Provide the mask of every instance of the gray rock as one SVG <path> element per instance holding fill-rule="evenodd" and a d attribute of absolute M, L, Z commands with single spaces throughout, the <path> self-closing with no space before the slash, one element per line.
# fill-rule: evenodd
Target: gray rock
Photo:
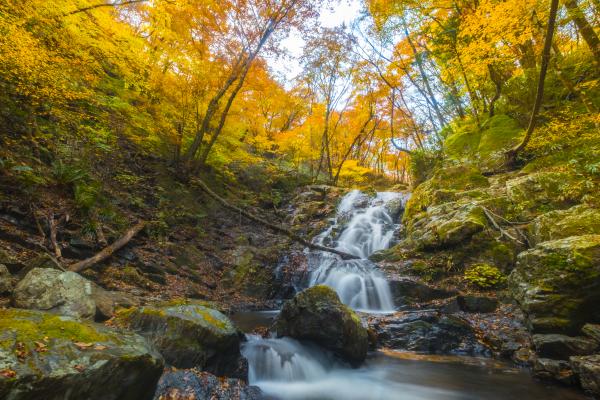
<path fill-rule="evenodd" d="M 36 399 L 53 400 L 78 399 L 101 400 L 138 400 L 151 399 L 164 366 L 161 356 L 140 336 L 133 333 L 117 331 L 88 322 L 78 322 L 70 318 L 40 311 L 5 309 L 0 311 L 0 371 L 0 398 L 15 400 L 32 400 Z"/>
<path fill-rule="evenodd" d="M 576 382 L 575 374 L 568 361 L 562 360 L 557 360 L 545 358 L 537 358 L 534 363 L 533 371 L 535 376 L 542 379 L 554 380 L 566 385 L 574 385 Z"/>
<path fill-rule="evenodd" d="M 13 279 L 8 269 L 5 265 L 1 264 L 0 265 L 0 294 L 3 294 L 11 292 L 13 287 Z"/>
<path fill-rule="evenodd" d="M 537 353 L 542 357 L 563 360 L 568 360 L 570 356 L 583 355 L 593 354 L 598 347 L 598 343 L 595 340 L 584 337 L 574 337 L 557 334 L 535 334 L 532 338 Z"/>
<path fill-rule="evenodd" d="M 487 296 L 481 295 L 462 295 L 457 297 L 458 302 L 462 311 L 476 313 L 490 313 L 496 310 L 498 306 L 498 299 L 494 297 Z"/>
<path fill-rule="evenodd" d="M 389 281 L 390 288 L 395 304 L 402 305 L 429 302 L 433 300 L 448 298 L 456 295 L 456 291 L 447 290 L 433 287 L 415 279 L 404 277 L 392 277 Z"/>
<path fill-rule="evenodd" d="M 279 337 L 286 336 L 301 340 L 310 340 L 355 365 L 361 363 L 366 357 L 368 346 L 368 334 L 366 329 L 362 324 L 359 317 L 339 300 L 337 293 L 327 286 L 319 285 L 305 290 L 286 302 L 276 320 L 274 327 Z"/>
<path fill-rule="evenodd" d="M 247 386 L 243 381 L 235 379 L 220 379 L 215 376 L 205 372 L 201 372 L 194 370 L 177 370 L 173 371 L 167 371 L 160 379 L 154 400 L 188 400 L 192 399 L 197 400 L 259 400 L 264 398 L 261 390 L 255 386 Z"/>
<path fill-rule="evenodd" d="M 13 295 L 13 303 L 18 308 L 42 310 L 80 319 L 92 319 L 96 312 L 96 305 L 92 296 L 92 283 L 73 271 L 63 272 L 59 270 L 44 268 L 34 268 L 15 287 Z"/>
<path fill-rule="evenodd" d="M 372 328 L 376 331 L 379 344 L 393 349 L 439 354 L 483 355 L 489 353 L 488 349 L 479 343 L 472 327 L 468 322 L 456 316 L 442 314 L 436 311 L 421 311 L 417 312 L 399 313 L 392 316 L 384 317 L 373 323 Z"/>
<path fill-rule="evenodd" d="M 591 355 L 589 356 L 578 356 L 570 358 L 570 363 L 574 371 L 578 376 L 582 388 L 587 392 L 597 396 L 600 395 L 600 355 Z"/>
<path fill-rule="evenodd" d="M 235 376 L 239 371 L 240 347 L 240 335 L 230 320 L 220 312 L 200 305 L 192 304 L 148 306 L 124 310 L 118 313 L 116 317 L 117 323 L 135 331 L 150 340 L 161 353 L 168 364 L 178 368 L 190 368 L 197 367 L 217 375 Z"/>
<path fill-rule="evenodd" d="M 541 215 L 534 220 L 528 227 L 528 237 L 533 244 L 538 244 L 542 242 L 561 239 L 573 236 L 577 236 L 589 234 L 600 234 L 600 209 L 595 208 L 591 208 L 585 205 L 578 205 L 565 210 L 551 211 Z"/>

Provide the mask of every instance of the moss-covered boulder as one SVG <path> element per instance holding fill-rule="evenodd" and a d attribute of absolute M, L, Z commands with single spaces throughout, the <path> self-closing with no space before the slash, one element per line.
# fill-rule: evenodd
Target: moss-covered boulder
<path fill-rule="evenodd" d="M 529 218 L 540 214 L 546 212 L 559 209 L 565 209 L 577 204 L 585 193 L 585 187 L 583 184 L 583 178 L 564 172 L 543 171 L 535 173 L 529 174 L 506 181 L 506 190 L 508 197 L 513 203 L 519 212 L 521 218 Z"/>
<path fill-rule="evenodd" d="M 78 274 L 70 271 L 64 272 L 59 270 L 46 268 L 34 268 L 16 285 L 13 295 L 13 303 L 18 308 L 42 310 L 80 319 L 90 319 L 94 317 L 96 312 L 96 306 L 92 296 L 92 283 Z"/>
<path fill-rule="evenodd" d="M 362 324 L 359 317 L 349 308 L 342 304 L 335 290 L 323 285 L 319 285 L 304 290 L 285 303 L 274 325 L 278 337 L 287 336 L 301 340 L 309 340 L 331 351 L 335 354 L 355 365 L 361 363 L 366 357 L 368 346 L 368 335 L 367 330 Z"/>
<path fill-rule="evenodd" d="M 431 206 L 453 201 L 458 198 L 457 193 L 460 193 L 489 186 L 489 180 L 476 168 L 470 166 L 462 165 L 443 168 L 436 171 L 432 178 L 418 186 L 413 192 L 406 205 L 404 216 L 404 220 L 411 220 L 413 216 L 428 210 Z"/>
<path fill-rule="evenodd" d="M 240 357 L 240 335 L 230 320 L 219 311 L 196 304 L 178 304 L 180 305 L 148 306 L 123 310 L 117 313 L 116 320 L 119 325 L 124 326 L 137 332 L 151 341 L 163 356 L 168 364 L 178 368 L 190 368 L 197 367 L 218 375 L 235 375 L 237 371 Z"/>
<path fill-rule="evenodd" d="M 128 400 L 151 399 L 163 368 L 163 359 L 145 339 L 134 333 L 117 331 L 91 323 L 78 322 L 70 318 L 40 311 L 5 309 L 0 311 L 0 399 L 31 400 L 35 399 L 54 400 L 74 399 L 107 400 Z"/>
<path fill-rule="evenodd" d="M 552 211 L 541 215 L 534 220 L 529 226 L 528 231 L 528 237 L 533 244 L 537 244 L 546 241 L 561 239 L 571 236 L 576 236 L 590 234 L 600 234 L 600 210 L 583 205 L 578 205 L 565 210 Z"/>
<path fill-rule="evenodd" d="M 408 221 L 406 229 L 408 239 L 415 245 L 417 249 L 436 249 L 448 247 L 460 244 L 471 238 L 475 234 L 482 231 L 487 225 L 486 217 L 482 208 L 474 203 L 466 202 L 451 202 L 431 207 L 425 212 L 416 215 Z"/>
<path fill-rule="evenodd" d="M 528 317 L 530 327 L 534 332 L 545 333 L 577 333 L 584 323 L 600 321 L 600 312 L 597 305 L 600 300 L 600 235 L 581 235 L 553 241 L 544 242 L 518 256 L 517 266 L 508 278 L 509 290 Z"/>

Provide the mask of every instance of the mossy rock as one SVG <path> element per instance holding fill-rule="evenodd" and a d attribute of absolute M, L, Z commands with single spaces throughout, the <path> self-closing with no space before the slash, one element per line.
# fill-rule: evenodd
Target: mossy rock
<path fill-rule="evenodd" d="M 198 367 L 218 375 L 224 375 L 235 373 L 240 355 L 240 335 L 230 320 L 220 312 L 197 304 L 181 304 L 168 306 L 147 306 L 122 310 L 116 314 L 116 323 L 133 330 L 150 340 L 162 354 L 168 364 L 178 368 L 189 368 Z"/>
<path fill-rule="evenodd" d="M 530 327 L 534 332 L 545 333 L 577 333 L 586 322 L 600 322 L 600 313 L 597 308 L 597 303 L 600 299 L 600 235 L 582 235 L 541 243 L 534 248 L 519 254 L 516 268 L 509 277 L 509 290 L 528 317 Z"/>
<path fill-rule="evenodd" d="M 587 191 L 582 177 L 564 172 L 543 171 L 536 173 L 530 174 L 512 179 L 506 182 L 506 189 L 508 197 L 515 206 L 516 210 L 520 211 L 519 216 L 523 219 L 528 219 L 549 211 L 560 209 L 566 209 L 580 202 L 581 198 L 585 195 Z"/>
<path fill-rule="evenodd" d="M 334 290 L 324 285 L 318 285 L 300 292 L 292 299 L 286 302 L 274 325 L 278 337 L 287 336 L 301 340 L 310 340 L 355 365 L 361 363 L 366 357 L 368 346 L 368 335 L 367 330 L 362 324 L 358 315 L 342 303 Z"/>
<path fill-rule="evenodd" d="M 406 205 L 404 216 L 404 220 L 410 220 L 420 212 L 427 211 L 429 207 L 457 200 L 460 197 L 459 192 L 467 192 L 477 189 L 485 188 L 489 186 L 489 181 L 478 169 L 471 166 L 462 165 L 438 169 L 434 174 L 432 178 L 418 186 L 413 192 Z"/>
<path fill-rule="evenodd" d="M 472 203 L 453 202 L 431 207 L 426 211 L 415 216 L 406 222 L 406 230 L 408 239 L 413 242 L 417 249 L 423 249 L 423 250 L 444 248 L 457 245 L 466 241 L 477 233 L 482 231 L 487 225 L 487 221 L 483 209 Z"/>
<path fill-rule="evenodd" d="M 97 400 L 125 400 L 152 399 L 156 385 L 164 367 L 162 358 L 144 338 L 131 332 L 117 331 L 96 324 L 78 322 L 72 319 L 45 312 L 13 309 L 1 309 L 0 314 L 0 388 L 0 398 L 19 400 L 45 399 L 52 400 L 64 400 L 67 392 L 68 398 Z"/>
<path fill-rule="evenodd" d="M 600 210 L 583 205 L 579 205 L 565 210 L 552 211 L 541 215 L 534 220 L 528 227 L 528 237 L 533 244 L 537 244 L 545 241 L 561 239 L 566 237 L 590 234 L 600 234 Z"/>

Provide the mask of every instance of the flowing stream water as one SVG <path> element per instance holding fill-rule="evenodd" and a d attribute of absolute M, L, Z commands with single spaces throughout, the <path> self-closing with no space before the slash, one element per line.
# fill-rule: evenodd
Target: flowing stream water
<path fill-rule="evenodd" d="M 547 387 L 532 380 L 529 374 L 491 360 L 465 357 L 448 357 L 441 359 L 418 360 L 405 357 L 407 353 L 385 354 L 378 352 L 370 354 L 365 364 L 359 369 L 352 369 L 316 346 L 289 338 L 267 339 L 247 334 L 247 341 L 241 349 L 249 364 L 249 383 L 260 387 L 269 398 L 287 400 L 412 400 L 473 399 L 500 400 L 516 398 L 524 400 L 559 399 L 568 400 L 583 399 L 577 393 L 554 387 Z M 343 302 L 356 310 L 372 313 L 393 312 L 394 306 L 388 283 L 383 275 L 367 257 L 376 251 L 388 248 L 398 227 L 394 220 L 406 200 L 406 195 L 395 193 L 378 193 L 372 198 L 359 191 L 352 191 L 343 198 L 329 227 L 315 238 L 316 242 L 360 257 L 360 259 L 343 261 L 338 255 L 319 251 L 309 251 L 308 256 L 310 278 L 306 285 L 324 284 L 334 288 Z M 239 327 L 248 332 L 259 326 L 269 326 L 277 312 L 243 313 L 234 318 Z"/>

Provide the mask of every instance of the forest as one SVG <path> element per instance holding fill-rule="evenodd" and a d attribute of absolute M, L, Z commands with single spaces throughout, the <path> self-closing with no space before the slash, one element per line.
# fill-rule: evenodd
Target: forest
<path fill-rule="evenodd" d="M 600 398 L 600 75 L 600 3 L 595 0 L 1 0 L 0 5 L 0 399 L 314 400 L 569 399 Z"/>

